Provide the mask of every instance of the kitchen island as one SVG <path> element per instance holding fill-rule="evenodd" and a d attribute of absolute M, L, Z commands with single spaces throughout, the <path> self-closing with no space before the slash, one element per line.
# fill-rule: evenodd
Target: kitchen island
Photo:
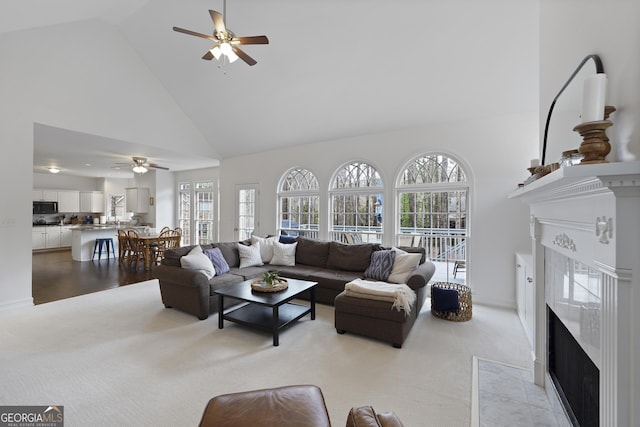
<path fill-rule="evenodd" d="M 72 227 L 72 259 L 76 261 L 91 261 L 93 254 L 95 242 L 96 238 L 112 238 L 114 245 L 113 251 L 114 251 L 116 261 L 118 257 L 118 227 L 114 225 L 90 224 L 86 225 L 79 225 Z M 108 257 L 113 258 L 111 254 Z M 104 260 L 104 252 L 103 257 Z"/>

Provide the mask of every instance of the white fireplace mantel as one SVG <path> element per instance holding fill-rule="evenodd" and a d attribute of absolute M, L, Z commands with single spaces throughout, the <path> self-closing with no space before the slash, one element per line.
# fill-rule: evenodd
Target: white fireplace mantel
<path fill-rule="evenodd" d="M 600 370 L 599 394 L 600 408 L 600 426 L 640 426 L 640 407 L 636 407 L 640 399 L 640 161 L 570 166 L 561 168 L 511 193 L 509 198 L 522 200 L 530 206 L 530 223 L 536 292 L 534 366 L 535 382 L 543 387 L 548 383 L 546 354 L 547 350 L 546 307 L 552 280 L 545 280 L 545 250 L 550 249 L 559 254 L 582 263 L 601 274 L 598 281 L 599 333 L 597 345 L 586 349 Z"/>

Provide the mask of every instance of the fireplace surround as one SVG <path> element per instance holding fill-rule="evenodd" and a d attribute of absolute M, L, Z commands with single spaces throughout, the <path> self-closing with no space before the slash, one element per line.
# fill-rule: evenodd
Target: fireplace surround
<path fill-rule="evenodd" d="M 550 371 L 549 350 L 555 351 L 572 338 L 597 370 L 563 372 L 566 381 L 593 384 L 589 376 L 597 375 L 597 426 L 640 426 L 640 408 L 634 406 L 640 399 L 640 161 L 569 166 L 561 168 L 511 193 L 510 198 L 529 204 L 535 291 L 534 372 L 535 383 L 557 393 Z M 559 321 L 569 335 L 554 344 L 550 343 L 549 312 Z"/>

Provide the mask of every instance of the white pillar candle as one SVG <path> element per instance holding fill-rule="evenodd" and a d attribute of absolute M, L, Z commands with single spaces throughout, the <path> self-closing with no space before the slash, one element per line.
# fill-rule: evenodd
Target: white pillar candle
<path fill-rule="evenodd" d="M 537 159 L 531 159 L 530 163 L 530 167 L 535 167 L 539 166 L 539 160 Z"/>
<path fill-rule="evenodd" d="M 599 121 L 604 119 L 604 112 L 606 92 L 606 87 L 607 81 L 606 74 L 602 73 L 599 73 L 586 78 L 585 77 L 583 91 L 583 100 L 581 117 L 583 123 L 595 121 Z"/>

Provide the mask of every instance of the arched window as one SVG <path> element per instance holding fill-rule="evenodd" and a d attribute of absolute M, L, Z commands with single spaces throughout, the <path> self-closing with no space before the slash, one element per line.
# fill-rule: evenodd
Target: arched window
<path fill-rule="evenodd" d="M 344 166 L 335 173 L 330 192 L 331 204 L 331 227 L 330 234 L 332 240 L 343 241 L 348 243 L 369 242 L 381 243 L 382 239 L 382 224 L 383 182 L 378 172 L 374 167 L 362 162 L 353 162 Z"/>
<path fill-rule="evenodd" d="M 432 261 L 445 263 L 451 275 L 450 279 L 463 280 L 466 273 L 466 246 L 468 237 L 467 228 L 469 189 L 467 175 L 459 163 L 447 156 L 440 154 L 425 154 L 410 161 L 399 177 L 397 187 L 399 228 L 396 241 L 398 245 L 418 246 L 426 248 L 427 255 Z"/>
<path fill-rule="evenodd" d="M 319 188 L 318 181 L 314 174 L 307 169 L 299 168 L 295 168 L 288 171 L 281 180 L 278 191 L 278 214 L 279 222 L 278 227 L 281 234 L 294 236 L 301 235 L 317 238 L 319 222 Z"/>

